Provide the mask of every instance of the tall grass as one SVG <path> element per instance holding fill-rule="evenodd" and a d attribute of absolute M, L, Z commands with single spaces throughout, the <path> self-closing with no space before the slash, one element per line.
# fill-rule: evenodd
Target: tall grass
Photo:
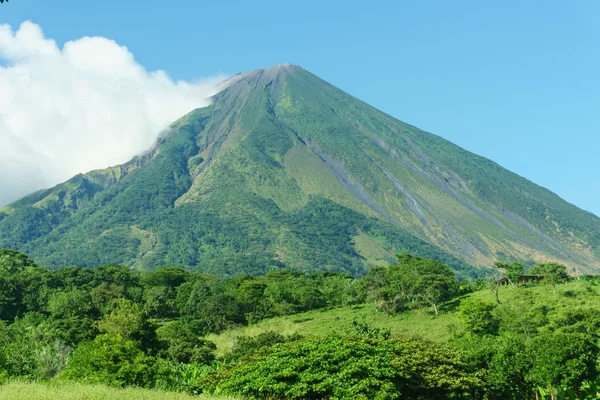
<path fill-rule="evenodd" d="M 193 400 L 216 400 L 235 399 L 231 397 L 199 396 L 192 396 L 181 393 L 163 392 L 165 391 L 134 388 L 123 388 L 125 389 L 112 388 L 102 385 L 93 385 L 59 381 L 55 381 L 47 383 L 34 383 L 28 382 L 14 381 L 0 386 L 0 399 L 5 400 Z"/>

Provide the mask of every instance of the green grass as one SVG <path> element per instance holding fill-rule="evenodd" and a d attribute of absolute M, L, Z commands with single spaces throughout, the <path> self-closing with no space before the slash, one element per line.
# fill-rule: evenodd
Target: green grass
<path fill-rule="evenodd" d="M 155 390 L 132 388 L 119 389 L 100 385 L 92 385 L 59 381 L 48 383 L 36 383 L 16 381 L 0 386 L 0 399 L 21 400 L 136 400 L 189 400 L 193 399 L 202 400 L 234 399 L 230 397 L 200 396 L 191 396 L 186 394 L 166 392 Z"/>
<path fill-rule="evenodd" d="M 369 236 L 362 232 L 360 232 L 353 240 L 354 247 L 358 253 L 366 259 L 368 264 L 371 265 L 388 266 L 392 264 L 396 261 L 393 252 L 386 250 L 378 240 Z"/>
<path fill-rule="evenodd" d="M 455 331 L 462 326 L 455 309 L 463 299 L 473 297 L 485 302 L 493 303 L 495 300 L 490 290 L 482 290 L 462 297 L 442 306 L 440 314 L 437 318 L 429 308 L 405 312 L 395 315 L 389 315 L 376 309 L 374 305 L 368 304 L 315 311 L 269 319 L 250 326 L 228 330 L 220 334 L 215 334 L 205 337 L 217 345 L 217 355 L 222 356 L 230 352 L 238 336 L 255 336 L 264 332 L 272 331 L 287 335 L 294 334 L 324 336 L 331 334 L 344 334 L 350 330 L 352 321 L 356 320 L 380 328 L 390 328 L 392 336 L 414 336 L 438 342 L 444 342 L 450 339 Z M 526 304 L 547 305 L 556 312 L 568 309 L 584 309 L 591 308 L 600 309 L 600 287 L 579 281 L 558 285 L 558 298 L 554 299 L 551 286 L 521 287 L 517 289 L 506 287 L 501 288 L 499 296 L 502 304 Z"/>
<path fill-rule="evenodd" d="M 417 336 L 437 341 L 444 341 L 450 338 L 451 332 L 449 328 L 456 322 L 456 317 L 450 313 L 442 314 L 436 318 L 430 310 L 420 310 L 408 312 L 393 316 L 377 311 L 373 305 L 364 304 L 360 305 L 319 311 L 314 311 L 293 315 L 268 319 L 251 326 L 229 330 L 217 335 L 213 334 L 206 337 L 217 345 L 217 355 L 222 356 L 230 351 L 237 337 L 242 336 L 255 336 L 263 332 L 274 331 L 286 335 L 291 335 L 297 333 L 303 335 L 325 336 L 329 334 L 345 334 L 351 329 L 353 320 L 365 323 L 381 328 L 390 328 L 393 335 L 404 335 Z"/>

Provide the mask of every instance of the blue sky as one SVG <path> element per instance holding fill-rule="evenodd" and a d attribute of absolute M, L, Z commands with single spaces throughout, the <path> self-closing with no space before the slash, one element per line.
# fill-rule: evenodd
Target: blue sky
<path fill-rule="evenodd" d="M 344 90 L 402 120 L 439 135 L 469 150 L 494 160 L 509 169 L 555 192 L 572 203 L 600 215 L 600 165 L 597 154 L 600 150 L 600 4 L 597 0 L 563 1 L 414 1 L 259 1 L 146 1 L 12 0 L 0 6 L 0 23 L 7 23 L 16 28 L 27 19 L 39 24 L 47 37 L 55 39 L 59 44 L 86 36 L 103 36 L 128 47 L 139 63 L 149 70 L 162 69 L 175 79 L 192 80 L 221 73 L 230 74 L 286 62 L 298 64 Z"/>

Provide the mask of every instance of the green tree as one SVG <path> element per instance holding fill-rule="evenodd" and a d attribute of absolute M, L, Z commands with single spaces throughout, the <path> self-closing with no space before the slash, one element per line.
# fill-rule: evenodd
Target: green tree
<path fill-rule="evenodd" d="M 10 326 L 0 325 L 0 372 L 4 371 L 10 377 L 23 377 L 31 379 L 47 379 L 55 377 L 64 367 L 68 358 L 71 349 L 58 336 L 56 330 L 51 326 L 43 315 L 39 313 L 28 313 L 22 318 L 18 318 Z"/>
<path fill-rule="evenodd" d="M 458 291 L 458 286 L 457 282 L 453 277 L 449 277 L 442 274 L 429 273 L 422 275 L 416 284 L 416 290 L 420 298 L 433 307 L 436 316 L 440 315 L 438 307 L 440 303 L 452 299 Z"/>
<path fill-rule="evenodd" d="M 553 262 L 548 263 L 541 263 L 536 265 L 530 272 L 533 274 L 542 275 L 544 278 L 544 282 L 552 285 L 554 298 L 558 298 L 557 297 L 556 285 L 564 282 L 568 279 L 568 275 L 566 271 L 566 267 L 561 264 Z"/>
<path fill-rule="evenodd" d="M 499 294 L 500 288 L 503 284 L 502 283 L 502 276 L 497 273 L 490 273 L 485 278 L 485 284 L 490 291 L 491 291 L 494 296 L 495 300 L 497 304 L 502 304 L 499 298 Z"/>
<path fill-rule="evenodd" d="M 126 299 L 117 299 L 113 311 L 98 322 L 98 327 L 101 332 L 108 334 L 114 337 L 119 337 L 128 340 L 136 341 L 142 349 L 152 352 L 159 350 L 160 346 L 155 331 L 156 327 L 145 317 L 138 304 Z"/>
<path fill-rule="evenodd" d="M 90 292 L 91 301 L 96 308 L 102 312 L 105 313 L 110 311 L 111 307 L 115 300 L 121 298 L 125 298 L 125 287 L 112 283 L 104 282 L 99 285 L 93 288 Z"/>
<path fill-rule="evenodd" d="M 498 268 L 504 271 L 507 278 L 511 284 L 513 288 L 517 287 L 519 282 L 519 278 L 523 275 L 524 271 L 523 264 L 515 262 L 508 264 L 507 263 L 495 262 L 494 265 Z"/>
<path fill-rule="evenodd" d="M 161 352 L 161 356 L 172 361 L 180 363 L 185 363 L 206 364 L 215 359 L 216 344 L 202 338 L 192 331 L 186 324 L 181 321 L 176 321 L 172 323 L 162 327 L 157 330 L 158 337 L 166 344 Z"/>
<path fill-rule="evenodd" d="M 92 315 L 93 311 L 91 298 L 89 292 L 82 289 L 73 289 L 68 291 L 55 293 L 50 298 L 48 304 L 48 310 L 53 317 L 58 318 L 82 318 Z"/>
<path fill-rule="evenodd" d="M 143 295 L 144 307 L 145 312 L 150 316 L 158 318 L 164 321 L 165 318 L 169 318 L 176 317 L 178 314 L 176 303 L 176 293 L 172 288 L 165 286 L 152 286 L 146 288 Z"/>
<path fill-rule="evenodd" d="M 470 332 L 477 334 L 497 334 L 499 322 L 494 313 L 496 305 L 483 302 L 470 298 L 462 301 L 459 307 L 459 317 L 465 325 L 466 329 Z"/>
<path fill-rule="evenodd" d="M 12 320 L 16 315 L 19 308 L 17 298 L 17 288 L 15 285 L 13 280 L 9 277 L 0 275 L 0 320 Z"/>
<path fill-rule="evenodd" d="M 598 355 L 598 343 L 592 336 L 579 333 L 564 333 L 555 332 L 542 334 L 532 339 L 528 346 L 531 360 L 531 365 L 525 377 L 535 388 L 541 387 L 546 389 L 554 400 L 558 394 L 572 392 L 579 398 L 579 393 L 585 381 L 595 381 L 598 377 L 597 365 Z"/>
<path fill-rule="evenodd" d="M 455 296 L 458 292 L 458 283 L 454 277 L 454 273 L 451 268 L 437 261 L 406 255 L 398 256 L 398 260 L 401 266 L 406 266 L 407 274 L 411 279 L 408 283 L 410 293 L 414 296 L 415 300 L 420 300 L 433 307 L 436 317 L 439 313 L 438 304 L 449 300 Z"/>
<path fill-rule="evenodd" d="M 147 387 L 153 384 L 156 372 L 156 368 L 154 359 L 145 355 L 139 348 L 135 341 L 125 339 L 117 335 L 104 334 L 97 336 L 94 340 L 80 344 L 70 357 L 66 368 L 61 375 L 63 378 L 90 383 L 97 383 L 120 387 L 127 386 L 138 386 Z"/>
<path fill-rule="evenodd" d="M 454 272 L 447 266 L 437 261 L 409 255 L 397 255 L 398 263 L 387 268 L 374 267 L 360 284 L 360 291 L 363 297 L 375 302 L 377 307 L 388 312 L 396 312 L 406 309 L 427 305 L 432 306 L 437 316 L 439 312 L 439 304 L 452 298 L 458 293 L 458 283 L 454 277 Z"/>
<path fill-rule="evenodd" d="M 2 275 L 13 274 L 20 272 L 29 267 L 37 267 L 34 261 L 30 259 L 27 255 L 21 252 L 13 250 L 0 248 L 0 271 Z"/>
<path fill-rule="evenodd" d="M 524 399 L 531 398 L 533 390 L 531 386 L 525 379 L 525 375 L 530 368 L 530 364 L 527 349 L 527 343 L 525 339 L 522 335 L 510 334 L 504 334 L 499 337 L 491 344 L 490 355 L 490 359 L 486 364 L 486 374 L 490 392 L 494 395 L 492 398 L 503 399 Z"/>
<path fill-rule="evenodd" d="M 178 267 L 161 267 L 155 270 L 147 272 L 142 275 L 142 284 L 145 286 L 162 286 L 174 289 L 187 281 L 191 275 L 190 273 Z"/>

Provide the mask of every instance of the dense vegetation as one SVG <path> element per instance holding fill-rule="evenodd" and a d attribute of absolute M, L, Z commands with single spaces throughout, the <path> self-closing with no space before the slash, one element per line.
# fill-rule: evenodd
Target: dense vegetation
<path fill-rule="evenodd" d="M 555 398 L 595 398 L 598 381 L 598 329 L 600 325 L 600 305 L 597 279 L 587 276 L 568 286 L 564 266 L 552 263 L 536 265 L 535 270 L 543 280 L 535 283 L 518 284 L 519 264 L 497 264 L 510 284 L 495 292 L 496 278 L 469 282 L 455 280 L 453 270 L 437 261 L 403 255 L 394 266 L 374 268 L 361 280 L 342 273 L 303 273 L 285 270 L 272 271 L 264 276 L 240 275 L 222 280 L 213 275 L 188 272 L 177 267 L 163 267 L 151 272 L 136 272 L 113 264 L 92 269 L 74 267 L 51 270 L 39 267 L 24 254 L 10 250 L 0 250 L 0 319 L 0 375 L 2 379 L 55 380 L 124 387 L 129 386 L 202 394 L 238 395 L 250 398 L 311 398 L 518 399 L 551 396 Z M 448 327 L 446 343 L 396 334 L 391 329 L 353 319 L 342 333 L 331 333 L 321 337 L 265 331 L 255 335 L 237 337 L 230 351 L 218 355 L 215 343 L 208 339 L 216 334 L 276 317 L 296 314 L 301 322 L 305 312 L 328 312 L 367 305 L 383 317 L 403 319 L 417 310 L 435 321 L 452 315 L 456 323 Z"/>
<path fill-rule="evenodd" d="M 0 246 L 27 252 L 37 263 L 54 268 L 75 265 L 89 267 L 114 263 L 146 271 L 165 265 L 178 265 L 186 269 L 226 277 L 244 272 L 255 275 L 282 268 L 305 272 L 322 271 L 347 272 L 357 277 L 364 275 L 369 265 L 390 265 L 396 253 L 406 252 L 446 263 L 465 277 L 471 277 L 494 261 L 535 263 L 539 259 L 552 259 L 590 273 L 600 266 L 600 219 L 491 162 L 467 152 L 438 137 L 418 130 L 374 109 L 295 66 L 282 66 L 244 74 L 216 97 L 211 106 L 193 111 L 176 122 L 149 152 L 122 165 L 77 176 L 56 187 L 33 194 L 0 210 Z"/>

